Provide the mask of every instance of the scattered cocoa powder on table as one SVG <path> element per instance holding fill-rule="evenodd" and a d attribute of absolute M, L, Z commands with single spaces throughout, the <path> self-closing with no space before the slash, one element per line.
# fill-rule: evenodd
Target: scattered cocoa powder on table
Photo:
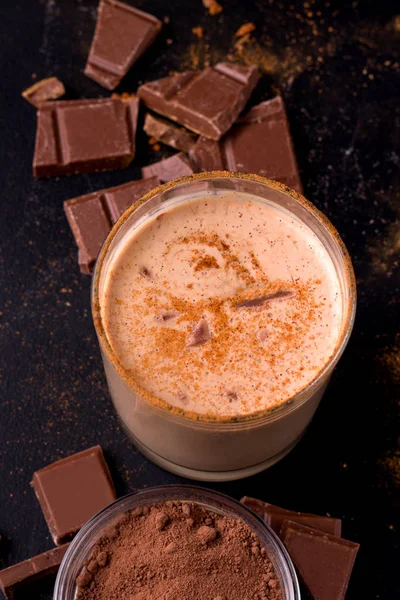
<path fill-rule="evenodd" d="M 168 502 L 129 511 L 98 541 L 77 578 L 77 600 L 194 600 L 282 600 L 280 585 L 266 551 L 256 534 L 240 519 L 218 515 L 193 503 Z"/>

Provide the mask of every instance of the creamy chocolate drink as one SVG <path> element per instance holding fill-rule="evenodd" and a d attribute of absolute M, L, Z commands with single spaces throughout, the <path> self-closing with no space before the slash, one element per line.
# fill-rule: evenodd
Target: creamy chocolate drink
<path fill-rule="evenodd" d="M 347 342 L 354 316 L 354 277 L 347 252 L 331 224 L 306 200 L 281 185 L 255 176 L 218 173 L 196 175 L 179 185 L 171 183 L 151 193 L 138 208 L 129 210 L 113 231 L 100 256 L 94 282 L 94 315 L 112 398 L 126 428 L 139 448 L 159 465 L 190 477 L 219 480 L 248 475 L 276 462 L 296 444 L 316 410 L 332 370 Z"/>
<path fill-rule="evenodd" d="M 276 206 L 257 202 L 248 195 L 231 192 L 224 192 L 190 200 L 160 212 L 137 228 L 120 249 L 111 268 L 104 298 L 103 317 L 107 336 L 123 367 L 134 373 L 146 391 L 174 407 L 217 418 L 247 415 L 257 411 L 274 408 L 291 398 L 313 380 L 332 355 L 339 337 L 342 312 L 339 281 L 330 257 L 315 234 L 287 212 Z"/>

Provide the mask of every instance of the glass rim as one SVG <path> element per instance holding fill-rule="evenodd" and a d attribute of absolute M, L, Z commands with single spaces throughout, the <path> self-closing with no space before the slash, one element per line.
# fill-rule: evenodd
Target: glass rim
<path fill-rule="evenodd" d="M 150 408 L 166 417 L 182 424 L 190 422 L 200 427 L 206 427 L 218 425 L 221 429 L 260 425 L 272 421 L 292 412 L 308 400 L 324 383 L 325 377 L 337 364 L 347 344 L 354 324 L 356 309 L 356 279 L 351 259 L 345 244 L 336 228 L 324 214 L 301 194 L 281 183 L 259 175 L 227 171 L 209 171 L 190 175 L 175 179 L 157 187 L 148 192 L 126 210 L 115 223 L 108 235 L 100 251 L 94 269 L 91 290 L 92 317 L 101 348 L 124 382 L 145 401 Z M 275 407 L 271 407 L 243 415 L 210 415 L 187 410 L 175 406 L 148 392 L 130 372 L 120 362 L 108 339 L 102 320 L 99 286 L 103 265 L 109 249 L 118 232 L 134 212 L 141 206 L 156 196 L 185 184 L 193 182 L 222 179 L 235 179 L 260 184 L 287 195 L 314 217 L 327 232 L 339 250 L 343 260 L 345 276 L 348 285 L 349 301 L 343 316 L 342 331 L 331 356 L 313 379 L 294 396 Z"/>
<path fill-rule="evenodd" d="M 250 509 L 235 499 L 225 494 L 204 487 L 185 484 L 155 486 L 129 493 L 111 503 L 96 514 L 82 527 L 70 544 L 60 566 L 54 587 L 53 600 L 74 600 L 69 594 L 71 590 L 72 562 L 78 560 L 82 561 L 75 569 L 78 575 L 89 552 L 91 548 L 89 544 L 98 526 L 107 525 L 107 519 L 115 519 L 122 514 L 134 509 L 138 505 L 137 501 L 144 500 L 143 505 L 148 506 L 162 502 L 173 501 L 192 502 L 218 514 L 230 514 L 234 517 L 241 519 L 259 537 L 262 544 L 267 550 L 268 557 L 280 582 L 284 596 L 283 600 L 300 600 L 300 588 L 296 572 L 292 561 L 285 547 L 277 535 L 268 524 Z M 166 498 L 156 500 L 162 495 Z"/>

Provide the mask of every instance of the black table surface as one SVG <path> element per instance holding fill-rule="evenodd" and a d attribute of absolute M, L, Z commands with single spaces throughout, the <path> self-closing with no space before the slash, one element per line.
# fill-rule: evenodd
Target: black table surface
<path fill-rule="evenodd" d="M 400 403 L 399 270 L 400 228 L 399 177 L 399 77 L 400 19 L 397 1 L 341 2 L 254 0 L 221 0 L 225 10 L 217 17 L 208 16 L 200 0 L 136 0 L 135 5 L 169 21 L 154 45 L 124 79 L 117 91 L 135 91 L 139 82 L 167 75 L 170 71 L 202 66 L 230 54 L 239 57 L 233 34 L 246 20 L 256 24 L 255 41 L 241 59 L 258 61 L 264 74 L 253 102 L 281 93 L 286 103 L 306 196 L 327 214 L 340 231 L 352 256 L 357 276 L 359 300 L 354 333 L 307 435 L 285 459 L 265 472 L 242 481 L 208 485 L 239 499 L 245 493 L 288 508 L 342 517 L 345 537 L 361 544 L 347 598 L 358 600 L 366 598 L 393 600 L 400 597 L 399 560 L 400 453 L 398 444 Z M 17 0 L 0 3 L 1 54 L 1 159 L 0 266 L 1 288 L 0 370 L 1 388 L 0 423 L 0 531 L 5 541 L 0 566 L 7 566 L 53 547 L 45 522 L 29 482 L 34 471 L 55 460 L 98 443 L 103 447 L 120 495 L 149 486 L 184 481 L 151 464 L 129 442 L 120 428 L 108 393 L 90 311 L 90 278 L 79 273 L 75 245 L 63 212 L 64 199 L 140 177 L 140 167 L 165 155 L 167 150 L 152 151 L 143 132 L 139 134 L 137 158 L 127 170 L 35 181 L 31 169 L 36 124 L 35 109 L 19 97 L 22 90 L 38 79 L 55 74 L 67 84 L 67 98 L 108 96 L 108 92 L 82 74 L 96 19 L 96 0 Z M 52 580 L 21 590 L 16 599 L 51 599 Z M 195 25 L 204 27 L 204 40 L 198 40 L 191 30 Z"/>

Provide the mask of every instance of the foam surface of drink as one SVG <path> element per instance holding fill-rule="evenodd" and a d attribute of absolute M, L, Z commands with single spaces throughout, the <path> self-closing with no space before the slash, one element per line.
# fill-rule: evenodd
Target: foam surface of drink
<path fill-rule="evenodd" d="M 184 410 L 217 416 L 243 415 L 277 406 L 290 399 L 314 379 L 332 356 L 339 339 L 342 319 L 342 305 L 339 280 L 329 255 L 314 233 L 294 216 L 274 204 L 255 201 L 251 196 L 234 192 L 214 193 L 208 197 L 194 198 L 164 209 L 132 231 L 116 253 L 108 273 L 102 301 L 102 317 L 108 339 L 121 364 L 154 396 Z"/>

